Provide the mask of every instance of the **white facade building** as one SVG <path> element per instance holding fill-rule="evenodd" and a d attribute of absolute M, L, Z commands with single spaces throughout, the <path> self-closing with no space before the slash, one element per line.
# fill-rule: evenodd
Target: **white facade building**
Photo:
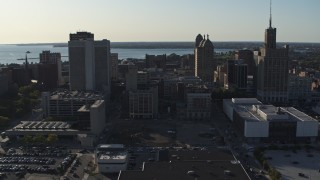
<path fill-rule="evenodd" d="M 99 144 L 97 148 L 95 153 L 96 161 L 97 165 L 98 163 L 98 169 L 100 173 L 119 173 L 119 172 L 127 169 L 128 161 L 128 153 L 122 144 Z"/>
<path fill-rule="evenodd" d="M 275 141 L 290 142 L 301 141 L 305 142 L 310 141 L 314 141 L 318 135 L 318 121 L 292 107 L 276 107 L 272 105 L 263 105 L 252 99 L 245 103 L 241 102 L 248 100 L 244 98 L 242 99 L 238 100 L 239 104 L 236 103 L 237 99 L 229 100 L 231 99 L 224 99 L 224 111 L 230 119 L 232 121 L 237 125 L 244 136 L 246 138 L 253 141 Z M 249 103 L 251 100 L 251 104 Z"/>
<path fill-rule="evenodd" d="M 231 99 L 223 99 L 223 110 L 224 112 L 231 121 L 233 121 L 233 110 L 234 106 L 239 105 L 256 105 L 263 104 L 255 98 L 233 98 Z"/>

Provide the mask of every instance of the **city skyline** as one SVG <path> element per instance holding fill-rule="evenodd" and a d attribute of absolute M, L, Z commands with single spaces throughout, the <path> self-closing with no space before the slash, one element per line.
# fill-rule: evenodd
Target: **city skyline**
<path fill-rule="evenodd" d="M 144 0 L 134 1 L 124 0 L 120 1 L 110 0 L 106 1 L 96 0 L 90 1 L 76 0 L 65 1 L 61 0 L 51 1 L 53 0 L 41 1 L 31 0 L 26 2 L 21 0 L 3 1 L 0 10 L 0 14 L 2 18 L 2 27 L 6 27 L 0 30 L 0 44 L 21 43 L 36 43 L 67 42 L 69 33 L 73 33 L 77 31 L 86 31 L 95 33 L 97 39 L 102 39 L 107 38 L 114 42 L 151 41 L 193 41 L 193 37 L 199 33 L 204 34 L 211 34 L 211 41 L 263 41 L 263 29 L 268 28 L 269 10 L 269 0 L 260 1 L 252 0 L 237 1 L 233 0 L 222 1 L 214 0 L 188 1 L 174 0 L 175 1 L 163 0 L 156 0 L 152 1 Z M 272 12 L 273 16 L 273 26 L 278 29 L 278 42 L 320 42 L 320 36 L 317 34 L 320 27 L 319 23 L 316 23 L 320 13 L 317 9 L 320 5 L 320 1 L 314 0 L 305 1 L 299 0 L 281 0 L 273 2 Z"/>

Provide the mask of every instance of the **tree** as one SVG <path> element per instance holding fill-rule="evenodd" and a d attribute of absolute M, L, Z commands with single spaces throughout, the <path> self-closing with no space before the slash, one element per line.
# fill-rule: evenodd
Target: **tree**
<path fill-rule="evenodd" d="M 272 168 L 269 169 L 269 174 L 272 180 L 280 180 L 281 179 L 281 175 L 276 169 Z"/>
<path fill-rule="evenodd" d="M 8 124 L 9 122 L 9 118 L 8 117 L 0 116 L 0 126 L 4 126 Z"/>
<path fill-rule="evenodd" d="M 47 142 L 52 144 L 53 143 L 57 142 L 58 140 L 58 136 L 55 134 L 49 134 L 47 138 Z"/>
<path fill-rule="evenodd" d="M 264 159 L 262 163 L 263 167 L 263 169 L 267 170 L 267 172 L 270 168 L 269 164 L 268 164 L 267 160 Z"/>
<path fill-rule="evenodd" d="M 34 142 L 33 141 L 33 137 L 29 135 L 27 135 L 22 138 L 22 142 L 26 144 Z"/>
<path fill-rule="evenodd" d="M 42 135 L 36 135 L 33 139 L 35 143 L 39 143 L 40 144 L 46 142 L 46 138 Z"/>

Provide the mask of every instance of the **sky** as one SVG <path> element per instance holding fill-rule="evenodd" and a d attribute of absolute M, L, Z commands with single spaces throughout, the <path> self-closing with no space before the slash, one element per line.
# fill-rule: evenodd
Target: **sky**
<path fill-rule="evenodd" d="M 269 15 L 269 0 L 0 0 L 0 44 L 21 43 L 35 43 L 68 42 L 69 34 L 79 31 L 86 31 L 94 33 L 96 40 L 103 39 L 108 39 L 113 42 L 152 41 L 194 41 L 197 34 L 209 34 L 212 41 L 264 41 L 264 30 L 268 27 Z M 277 42 L 320 42 L 320 0 L 272 0 L 272 26 L 277 28 Z"/>

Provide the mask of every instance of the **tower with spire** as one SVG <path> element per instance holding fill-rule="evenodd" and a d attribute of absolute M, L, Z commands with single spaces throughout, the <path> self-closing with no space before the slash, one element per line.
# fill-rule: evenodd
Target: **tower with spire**
<path fill-rule="evenodd" d="M 265 39 L 264 46 L 260 50 L 259 55 L 257 59 L 257 76 L 256 80 L 257 88 L 257 98 L 265 103 L 271 103 L 282 104 L 287 103 L 288 99 L 288 66 L 289 58 L 288 54 L 289 50 L 289 46 L 287 45 L 283 48 L 277 48 L 276 43 L 276 28 L 272 28 L 272 17 L 271 0 L 270 1 L 270 10 L 269 27 L 265 31 Z"/>
<path fill-rule="evenodd" d="M 198 34 L 196 38 L 195 45 L 195 51 L 194 49 L 195 57 L 195 75 L 196 77 L 200 77 L 203 81 L 208 82 L 212 82 L 213 80 L 213 75 L 215 67 L 214 58 L 214 47 L 212 43 L 209 38 L 209 36 L 207 33 L 207 39 L 205 35 Z"/>
<path fill-rule="evenodd" d="M 265 30 L 265 42 L 264 47 L 266 48 L 270 48 L 275 49 L 276 47 L 276 28 L 273 28 L 272 25 L 272 8 L 271 10 L 272 5 L 272 1 L 270 0 L 270 9 L 269 26 L 270 27 Z"/>

